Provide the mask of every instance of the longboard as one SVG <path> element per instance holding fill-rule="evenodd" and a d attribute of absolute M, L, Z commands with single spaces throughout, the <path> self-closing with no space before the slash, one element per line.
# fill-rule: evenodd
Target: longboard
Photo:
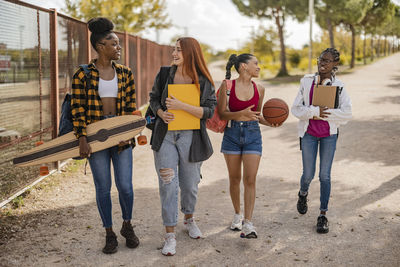
<path fill-rule="evenodd" d="M 87 139 L 93 153 L 117 145 L 122 141 L 130 140 L 142 131 L 146 124 L 146 120 L 136 115 L 125 115 L 106 119 L 87 125 Z M 79 141 L 75 136 L 73 131 L 69 133 L 54 139 L 30 150 L 13 159 L 14 166 L 30 166 L 53 162 L 75 157 L 79 157 Z"/>

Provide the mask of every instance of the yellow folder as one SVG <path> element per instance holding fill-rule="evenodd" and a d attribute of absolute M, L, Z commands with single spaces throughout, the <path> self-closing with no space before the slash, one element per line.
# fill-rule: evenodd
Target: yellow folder
<path fill-rule="evenodd" d="M 173 96 L 177 99 L 185 103 L 189 104 L 193 106 L 200 106 L 200 91 L 198 85 L 192 84 L 168 84 L 168 97 Z M 168 124 L 168 130 L 187 130 L 200 129 L 200 119 L 185 111 L 181 110 L 167 110 L 174 114 L 174 120 Z"/>

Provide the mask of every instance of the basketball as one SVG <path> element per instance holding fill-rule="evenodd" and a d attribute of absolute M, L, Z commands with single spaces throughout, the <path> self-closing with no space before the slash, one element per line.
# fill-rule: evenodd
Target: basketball
<path fill-rule="evenodd" d="M 263 115 L 266 121 L 267 121 L 272 124 L 280 124 L 284 122 L 287 118 L 289 114 L 289 109 L 287 104 L 281 99 L 277 98 L 273 98 L 271 99 L 270 99 L 266 102 L 265 103 L 263 107 Z"/>

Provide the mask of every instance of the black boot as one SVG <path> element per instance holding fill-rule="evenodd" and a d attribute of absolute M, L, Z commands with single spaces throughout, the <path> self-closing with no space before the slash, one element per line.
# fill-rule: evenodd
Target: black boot
<path fill-rule="evenodd" d="M 317 220 L 317 232 L 320 233 L 328 233 L 329 231 L 329 225 L 328 220 L 325 215 L 320 215 Z"/>
<path fill-rule="evenodd" d="M 117 252 L 118 244 L 117 238 L 114 232 L 107 232 L 106 237 L 106 244 L 102 251 L 106 254 L 112 254 L 116 252 Z"/>
<path fill-rule="evenodd" d="M 120 232 L 122 236 L 124 236 L 126 239 L 126 246 L 130 248 L 136 248 L 139 244 L 139 240 L 137 236 L 136 236 L 132 226 L 130 222 L 126 222 L 124 221 Z"/>
<path fill-rule="evenodd" d="M 304 214 L 307 213 L 308 208 L 307 203 L 307 199 L 308 193 L 304 196 L 301 195 L 299 191 L 298 196 L 297 209 L 300 214 Z"/>

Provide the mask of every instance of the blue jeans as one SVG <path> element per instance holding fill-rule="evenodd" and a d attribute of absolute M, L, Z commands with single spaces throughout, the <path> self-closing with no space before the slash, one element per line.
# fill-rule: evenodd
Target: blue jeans
<path fill-rule="evenodd" d="M 98 208 L 104 227 L 108 228 L 112 226 L 112 206 L 110 193 L 112 181 L 111 180 L 111 172 L 110 167 L 112 159 L 114 172 L 115 182 L 119 195 L 119 200 L 122 212 L 122 216 L 123 220 L 131 220 L 132 216 L 133 202 L 134 196 L 132 182 L 132 148 L 130 147 L 118 153 L 118 145 L 110 148 L 90 154 L 89 162 L 93 176 L 96 192 L 96 200 Z"/>
<path fill-rule="evenodd" d="M 201 162 L 189 162 L 189 153 L 193 134 L 193 130 L 183 130 L 179 131 L 168 131 L 164 139 L 159 151 L 154 151 L 155 168 L 159 178 L 159 191 L 161 203 L 163 224 L 166 226 L 176 226 L 178 218 L 178 201 L 179 187 L 181 191 L 181 211 L 185 214 L 194 214 L 197 199 L 198 185 L 200 181 L 200 172 Z"/>
<path fill-rule="evenodd" d="M 232 154 L 236 155 L 249 154 L 256 154 L 261 156 L 262 152 L 262 138 L 258 121 L 237 121 L 231 120 L 231 126 L 225 128 L 223 139 L 221 147 L 221 152 L 225 154 Z"/>
<path fill-rule="evenodd" d="M 300 192 L 308 192 L 309 186 L 314 177 L 315 171 L 316 160 L 319 144 L 320 154 L 320 170 L 319 174 L 320 186 L 320 211 L 327 211 L 331 188 L 331 168 L 336 148 L 337 136 L 336 134 L 326 137 L 315 137 L 307 133 L 306 132 L 301 142 L 303 167 L 303 173 L 301 177 L 300 188 Z"/>

